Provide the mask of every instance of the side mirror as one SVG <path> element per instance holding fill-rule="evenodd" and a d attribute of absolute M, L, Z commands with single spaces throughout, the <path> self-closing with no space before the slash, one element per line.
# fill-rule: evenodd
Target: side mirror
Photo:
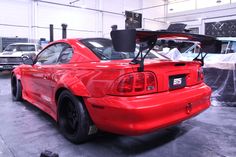
<path fill-rule="evenodd" d="M 24 64 L 29 65 L 33 65 L 34 63 L 33 59 L 27 56 L 22 56 L 23 65 Z"/>

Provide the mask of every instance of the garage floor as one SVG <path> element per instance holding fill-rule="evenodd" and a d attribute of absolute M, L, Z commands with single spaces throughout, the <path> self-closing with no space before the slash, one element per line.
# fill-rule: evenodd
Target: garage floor
<path fill-rule="evenodd" d="M 33 106 L 26 102 L 21 103 L 12 101 L 10 91 L 10 73 L 1 73 L 0 76 L 0 157 L 39 157 L 42 151 L 47 150 L 58 153 L 60 157 L 86 157 L 101 156 L 114 157 L 122 156 L 171 157 L 236 157 L 236 107 L 227 107 L 213 106 L 205 112 L 194 118 L 185 122 L 178 126 L 163 130 L 150 134 L 142 136 L 134 137 L 121 136 L 109 134 L 101 134 L 93 140 L 84 144 L 78 145 L 73 144 L 64 139 L 59 132 L 55 122 L 48 116 Z"/>

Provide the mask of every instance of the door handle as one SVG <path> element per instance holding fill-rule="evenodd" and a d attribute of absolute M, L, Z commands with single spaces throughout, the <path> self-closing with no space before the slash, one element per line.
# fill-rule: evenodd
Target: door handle
<path fill-rule="evenodd" d="M 43 79 L 48 79 L 48 76 L 47 75 L 43 75 Z"/>
<path fill-rule="evenodd" d="M 43 75 L 43 79 L 47 80 L 46 79 L 48 80 L 51 79 L 51 75 Z"/>

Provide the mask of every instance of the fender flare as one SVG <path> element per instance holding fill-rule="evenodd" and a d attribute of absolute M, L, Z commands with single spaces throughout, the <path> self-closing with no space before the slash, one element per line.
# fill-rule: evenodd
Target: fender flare
<path fill-rule="evenodd" d="M 60 80 L 57 87 L 55 91 L 55 99 L 53 100 L 57 101 L 59 96 L 61 92 L 61 91 L 65 90 L 69 90 L 73 95 L 83 97 L 90 97 L 90 95 L 86 87 L 82 81 L 78 79 L 63 79 L 61 80 Z"/>
<path fill-rule="evenodd" d="M 79 80 L 75 83 L 70 85 L 67 85 L 63 86 L 70 90 L 72 93 L 73 94 L 77 96 L 87 97 L 91 96 L 90 95 L 87 89 L 84 84 L 80 81 Z"/>
<path fill-rule="evenodd" d="M 18 69 L 14 69 L 11 73 L 11 78 L 14 74 L 18 80 L 21 80 L 21 71 Z"/>

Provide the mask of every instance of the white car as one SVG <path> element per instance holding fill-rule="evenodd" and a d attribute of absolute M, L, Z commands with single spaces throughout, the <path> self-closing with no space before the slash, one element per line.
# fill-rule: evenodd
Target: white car
<path fill-rule="evenodd" d="M 17 66 L 21 64 L 23 64 L 22 59 L 23 56 L 27 56 L 33 58 L 36 56 L 41 48 L 38 44 L 32 43 L 13 43 L 15 44 L 11 44 L 6 47 L 3 52 L 0 52 L 0 71 L 11 70 L 15 68 Z"/>

